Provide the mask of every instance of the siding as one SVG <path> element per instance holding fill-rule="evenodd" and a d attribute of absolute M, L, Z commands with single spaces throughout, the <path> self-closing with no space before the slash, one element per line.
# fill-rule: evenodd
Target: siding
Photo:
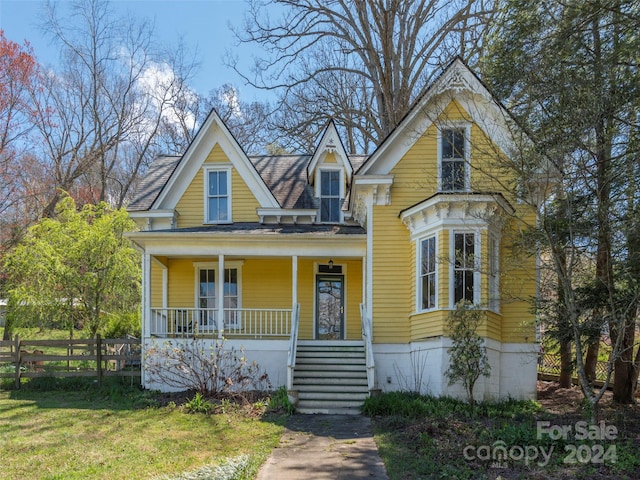
<path fill-rule="evenodd" d="M 450 265 L 448 229 L 438 231 L 438 304 L 441 311 L 416 314 L 418 292 L 416 286 L 418 252 L 408 230 L 398 218 L 399 212 L 437 193 L 438 155 L 437 126 L 458 121 L 469 121 L 469 116 L 457 102 L 453 101 L 436 121 L 415 142 L 412 147 L 390 173 L 395 176 L 391 194 L 392 206 L 374 206 L 373 230 L 374 234 L 373 257 L 374 293 L 374 336 L 377 343 L 402 343 L 412 340 L 445 334 L 448 314 Z M 510 251 L 514 238 L 504 235 L 501 244 L 501 291 L 504 297 L 500 315 L 489 312 L 480 329 L 481 335 L 505 342 L 535 341 L 535 327 L 528 300 L 535 295 L 535 258 L 507 260 L 505 252 Z M 476 124 L 471 125 L 471 185 L 475 191 L 505 191 L 505 197 L 520 210 L 515 198 L 508 191 L 510 184 L 504 170 L 497 167 L 502 153 Z M 488 244 L 487 231 L 483 230 L 481 236 L 481 302 L 486 303 L 488 299 Z"/>
<path fill-rule="evenodd" d="M 176 206 L 179 215 L 178 220 L 178 228 L 201 226 L 204 222 L 205 187 L 204 171 L 200 168 Z M 236 169 L 232 168 L 231 188 L 232 218 L 233 222 L 254 222 L 258 221 L 256 210 L 260 206 L 257 200 Z M 230 164 L 229 160 L 220 146 L 216 144 L 203 164 Z"/>

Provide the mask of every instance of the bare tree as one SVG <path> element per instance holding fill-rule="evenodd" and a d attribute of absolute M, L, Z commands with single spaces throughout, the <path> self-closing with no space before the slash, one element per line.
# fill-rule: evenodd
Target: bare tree
<path fill-rule="evenodd" d="M 315 131 L 326 122 L 326 112 L 331 112 L 348 131 L 349 149 L 362 148 L 365 152 L 383 140 L 406 113 L 415 97 L 429 83 L 435 71 L 457 54 L 468 60 L 474 58 L 482 46 L 484 27 L 493 14 L 492 0 L 422 0 L 418 1 L 338 0 L 330 2 L 318 0 L 279 0 L 267 1 L 253 0 L 244 28 L 235 30 L 238 41 L 258 44 L 265 50 L 266 58 L 256 58 L 251 74 L 241 72 L 236 57 L 230 53 L 227 62 L 253 86 L 282 92 L 279 100 L 287 112 L 299 112 L 299 120 L 287 126 L 290 135 L 301 134 L 308 136 L 309 124 L 314 124 Z M 283 14 L 274 21 L 267 13 L 274 8 Z M 304 106 L 310 106 L 312 111 L 299 110 Z"/>
<path fill-rule="evenodd" d="M 97 0 L 80 0 L 68 6 L 68 16 L 61 15 L 52 4 L 47 4 L 47 18 L 44 27 L 61 49 L 61 68 L 46 75 L 43 89 L 36 100 L 39 117 L 37 127 L 42 141 L 39 155 L 44 169 L 51 174 L 49 200 L 44 213 L 50 216 L 58 200 L 60 190 L 72 191 L 82 200 L 93 202 L 105 200 L 118 207 L 125 202 L 139 174 L 154 155 L 168 145 L 160 141 L 162 126 L 175 119 L 170 114 L 180 110 L 180 103 L 187 94 L 186 82 L 192 73 L 196 63 L 186 58 L 180 46 L 176 55 L 163 54 L 154 43 L 153 28 L 150 23 L 114 17 L 108 2 Z M 191 124 L 183 117 L 184 127 L 195 128 L 195 118 Z"/>
<path fill-rule="evenodd" d="M 220 87 L 211 91 L 207 99 L 203 101 L 204 110 L 209 111 L 214 108 L 241 146 L 249 154 L 259 154 L 264 152 L 268 144 L 277 141 L 269 127 L 268 118 L 270 111 L 270 106 L 268 102 L 252 101 L 246 101 L 242 99 L 237 88 L 230 84 L 225 84 Z"/>
<path fill-rule="evenodd" d="M 40 79 L 40 68 L 28 43 L 21 45 L 6 38 L 0 29 L 0 244 L 5 247 L 12 243 L 27 222 L 23 221 L 24 201 L 29 201 L 29 178 L 23 174 L 30 171 L 29 158 L 26 153 L 28 143 L 28 135 L 32 127 L 33 110 L 30 93 L 37 89 Z M 25 165 L 21 165 L 23 156 Z"/>

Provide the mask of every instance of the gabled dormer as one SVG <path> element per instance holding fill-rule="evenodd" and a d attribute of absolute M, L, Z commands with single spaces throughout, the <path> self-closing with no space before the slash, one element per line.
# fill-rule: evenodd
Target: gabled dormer
<path fill-rule="evenodd" d="M 330 120 L 321 136 L 320 141 L 307 167 L 307 181 L 313 187 L 314 197 L 317 201 L 318 207 L 317 223 L 342 223 L 344 219 L 342 207 L 350 186 L 353 174 L 353 168 L 339 135 L 334 121 Z"/>

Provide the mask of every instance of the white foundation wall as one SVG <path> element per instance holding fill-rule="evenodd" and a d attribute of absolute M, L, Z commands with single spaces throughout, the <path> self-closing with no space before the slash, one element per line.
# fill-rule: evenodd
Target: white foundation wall
<path fill-rule="evenodd" d="M 263 372 L 267 373 L 271 385 L 274 390 L 281 386 L 286 385 L 287 377 L 287 360 L 289 344 L 289 340 L 243 340 L 227 339 L 224 343 L 224 349 L 234 349 L 238 352 L 242 351 L 248 363 L 255 361 Z M 149 347 L 161 347 L 165 342 L 170 341 L 172 345 L 179 346 L 181 342 L 189 342 L 191 339 L 180 339 L 146 338 L 143 347 L 143 366 Z M 142 372 L 142 384 L 145 388 L 165 392 L 175 391 L 184 389 L 171 388 L 165 384 L 153 381 L 143 367 Z M 205 349 L 215 345 L 216 339 L 203 339 Z"/>
<path fill-rule="evenodd" d="M 377 386 L 381 391 L 419 391 L 424 394 L 439 396 L 443 395 L 466 399 L 467 394 L 460 381 L 449 387 L 445 373 L 449 365 L 449 355 L 448 350 L 452 341 L 444 336 L 408 344 L 373 344 Z M 474 388 L 474 396 L 476 400 L 491 400 L 511 398 L 516 399 L 535 399 L 537 378 L 537 346 L 533 344 L 514 344 L 502 343 L 489 339 L 486 344 L 488 360 L 491 366 L 491 375 L 487 377 L 480 376 Z"/>

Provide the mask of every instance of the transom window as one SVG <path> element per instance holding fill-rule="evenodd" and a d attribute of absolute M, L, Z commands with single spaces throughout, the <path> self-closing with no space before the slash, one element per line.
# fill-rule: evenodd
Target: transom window
<path fill-rule="evenodd" d="M 224 169 L 208 169 L 206 172 L 207 185 L 206 208 L 206 223 L 225 223 L 231 221 L 230 182 L 230 170 L 226 168 Z"/>
<path fill-rule="evenodd" d="M 334 223 L 340 222 L 340 207 L 341 201 L 340 197 L 341 189 L 341 173 L 337 170 L 326 170 L 321 172 L 320 179 L 320 218 L 321 222 Z"/>
<path fill-rule="evenodd" d="M 476 273 L 475 262 L 476 264 L 475 237 L 475 233 L 454 233 L 454 240 L 453 277 L 453 302 L 456 304 L 461 301 L 475 303 Z"/>
<path fill-rule="evenodd" d="M 436 238 L 433 236 L 421 241 L 421 268 L 420 277 L 421 309 L 426 310 L 436 308 L 437 277 L 436 276 Z"/>
<path fill-rule="evenodd" d="M 440 149 L 441 191 L 463 191 L 467 189 L 467 172 L 465 128 L 450 128 L 441 130 L 440 145 Z"/>

